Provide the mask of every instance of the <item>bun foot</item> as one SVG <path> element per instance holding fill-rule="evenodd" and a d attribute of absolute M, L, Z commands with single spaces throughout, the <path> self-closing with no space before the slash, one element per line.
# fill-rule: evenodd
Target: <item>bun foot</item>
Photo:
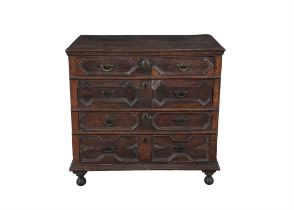
<path fill-rule="evenodd" d="M 84 176 L 87 172 L 85 171 L 79 171 L 75 172 L 72 172 L 78 176 L 78 180 L 77 178 L 76 183 L 78 186 L 82 186 L 86 184 L 86 180 Z"/>
<path fill-rule="evenodd" d="M 212 176 L 215 171 L 209 171 L 205 170 L 203 171 L 206 175 L 205 179 L 204 177 L 204 182 L 208 185 L 212 185 L 214 182 L 214 180 Z"/>
<path fill-rule="evenodd" d="M 204 180 L 204 182 L 208 185 L 209 185 L 213 184 L 214 180 L 212 176 L 211 175 L 207 175 Z"/>
<path fill-rule="evenodd" d="M 77 181 L 76 182 L 78 186 L 82 186 L 86 184 L 86 179 L 83 177 L 78 177 Z"/>

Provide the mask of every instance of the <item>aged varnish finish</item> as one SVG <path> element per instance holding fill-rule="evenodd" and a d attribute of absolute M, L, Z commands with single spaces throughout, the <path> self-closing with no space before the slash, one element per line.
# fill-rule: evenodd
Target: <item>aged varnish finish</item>
<path fill-rule="evenodd" d="M 220 168 L 216 159 L 221 70 L 223 48 L 211 35 L 137 36 L 138 35 L 114 36 L 81 35 L 66 50 L 69 61 L 71 104 L 73 161 L 69 169 L 78 176 L 77 184 L 81 186 L 86 183 L 85 175 L 87 171 L 116 170 L 202 170 L 206 175 L 204 180 L 206 184 L 213 184 L 212 174 Z"/>

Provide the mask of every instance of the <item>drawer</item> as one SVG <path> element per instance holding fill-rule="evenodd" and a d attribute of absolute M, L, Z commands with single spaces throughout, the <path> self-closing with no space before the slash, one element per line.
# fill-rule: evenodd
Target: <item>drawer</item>
<path fill-rule="evenodd" d="M 83 108 L 127 108 L 138 107 L 139 97 L 140 92 L 139 87 L 139 81 L 129 80 L 79 80 L 78 83 L 77 97 L 78 103 L 78 107 Z"/>
<path fill-rule="evenodd" d="M 73 76 L 92 76 L 90 75 L 97 76 L 118 76 L 141 75 L 147 75 L 151 73 L 148 71 L 149 65 L 150 67 L 150 63 L 137 57 L 131 57 L 125 56 L 119 57 L 115 56 L 105 57 L 104 56 L 98 57 L 86 57 L 73 56 L 69 57 L 70 69 L 70 74 Z"/>
<path fill-rule="evenodd" d="M 111 163 L 130 163 L 139 161 L 139 149 L 138 151 L 139 143 L 139 136 L 121 136 L 103 135 L 98 136 L 79 136 L 79 155 L 81 163 L 106 163 L 104 164 Z"/>
<path fill-rule="evenodd" d="M 202 76 L 207 75 L 213 75 L 214 73 L 214 57 L 162 57 L 159 59 L 153 64 L 152 69 L 152 75 L 160 75 L 164 76 L 173 75 L 198 75 Z"/>
<path fill-rule="evenodd" d="M 152 137 L 152 162 L 176 163 L 191 162 L 205 162 L 209 161 L 210 145 L 210 135 L 176 135 L 164 136 L 156 135 Z"/>
<path fill-rule="evenodd" d="M 88 57 L 74 56 L 69 57 L 70 70 L 70 74 L 73 76 L 119 76 L 151 76 L 149 75 L 158 76 L 156 75 L 165 76 L 182 76 L 180 75 L 210 76 L 214 74 L 214 57 L 135 57 L 121 56 L 123 57 L 111 56 L 107 57 L 103 56 L 92 56 Z"/>
<path fill-rule="evenodd" d="M 77 112 L 78 122 L 78 130 L 87 132 L 114 131 L 171 131 L 210 131 L 212 128 L 212 112 Z"/>
<path fill-rule="evenodd" d="M 178 130 L 187 131 L 207 131 L 211 129 L 211 123 L 212 113 L 210 112 L 192 112 L 180 113 L 165 112 L 161 113 L 157 113 L 152 116 L 152 126 L 154 130 L 161 131 L 168 131 L 166 130 L 174 131 Z"/>
<path fill-rule="evenodd" d="M 212 107 L 213 89 L 213 80 L 196 79 L 190 80 L 191 79 L 182 80 L 171 79 L 167 80 L 77 80 L 78 84 L 76 89 L 72 91 L 78 91 L 74 95 L 76 97 L 78 108 L 156 108 L 208 108 Z"/>
<path fill-rule="evenodd" d="M 81 112 L 78 114 L 79 122 L 79 129 L 83 131 L 95 131 L 116 130 L 120 130 L 129 131 L 136 130 L 136 129 L 139 125 L 139 114 L 137 113 L 121 112 Z"/>
<path fill-rule="evenodd" d="M 156 108 L 162 107 L 169 108 L 207 108 L 212 106 L 213 90 L 213 80 L 199 80 L 195 79 L 191 80 L 181 80 L 152 80 L 152 85 L 153 95 L 152 106 Z"/>
<path fill-rule="evenodd" d="M 154 162 L 171 163 L 196 162 L 205 162 L 209 161 L 210 151 L 210 142 L 211 138 L 210 135 L 155 135 L 151 136 L 139 135 L 83 135 L 78 136 L 79 154 L 80 163 L 112 164 L 117 163 Z"/>

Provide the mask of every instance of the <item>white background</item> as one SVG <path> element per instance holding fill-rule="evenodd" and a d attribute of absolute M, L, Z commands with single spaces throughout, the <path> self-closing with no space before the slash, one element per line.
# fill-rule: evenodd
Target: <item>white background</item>
<path fill-rule="evenodd" d="M 294 125 L 293 121 L 294 99 L 294 5 L 293 1 L 259 1 L 255 0 L 237 1 L 166 1 L 155 0 L 141 1 L 73 1 L 11 1 L 0 2 L 0 71 L 0 127 L 1 131 L 0 142 L 0 209 L 192 209 L 294 209 Z M 71 134 L 69 88 L 67 56 L 64 51 L 79 34 L 205 34 L 212 34 L 226 49 L 223 59 L 223 65 L 218 154 L 221 171 L 214 174 L 215 182 L 211 187 L 203 183 L 204 173 L 196 171 L 156 171 L 94 172 L 86 174 L 87 184 L 83 187 L 75 186 L 76 176 L 67 171 L 71 160 Z"/>

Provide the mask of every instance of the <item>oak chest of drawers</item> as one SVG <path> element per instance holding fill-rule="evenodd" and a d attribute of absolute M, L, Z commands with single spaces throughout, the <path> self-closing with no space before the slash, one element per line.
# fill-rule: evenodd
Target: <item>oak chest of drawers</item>
<path fill-rule="evenodd" d="M 205 184 L 213 184 L 212 175 L 219 167 L 216 156 L 220 89 L 221 65 L 224 49 L 211 35 L 139 36 L 105 36 L 81 35 L 66 50 L 69 60 L 72 130 L 72 139 L 73 159 L 70 169 L 78 176 L 77 185 L 83 185 L 87 182 L 84 176 L 87 171 L 112 170 L 151 170 L 155 169 L 166 170 L 202 170 L 206 175 Z"/>

